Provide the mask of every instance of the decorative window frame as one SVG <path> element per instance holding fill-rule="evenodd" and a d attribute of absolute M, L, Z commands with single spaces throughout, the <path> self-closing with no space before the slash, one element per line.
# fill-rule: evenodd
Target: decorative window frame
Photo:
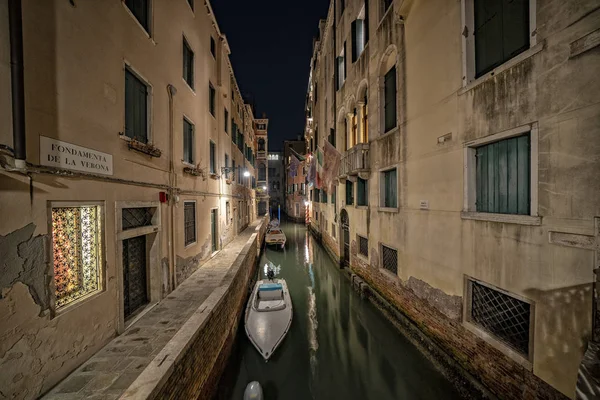
<path fill-rule="evenodd" d="M 534 301 L 524 297 L 500 288 L 496 286 L 464 274 L 463 312 L 462 319 L 462 323 L 465 328 L 473 333 L 507 356 L 527 370 L 532 371 L 533 367 L 535 330 L 535 313 L 536 309 Z M 470 282 L 474 282 L 529 304 L 531 308 L 530 309 L 529 346 L 529 353 L 527 358 L 496 337 L 493 333 L 489 332 L 470 320 L 472 297 L 472 291 Z"/>
<path fill-rule="evenodd" d="M 161 271 L 162 266 L 160 261 L 161 243 L 161 202 L 128 201 L 116 201 L 115 206 L 116 252 L 117 297 L 119 310 L 119 319 L 117 329 L 119 334 L 132 325 L 155 306 L 160 301 L 162 296 L 161 284 L 167 284 L 172 290 L 170 281 L 173 271 L 168 267 L 168 271 Z M 130 319 L 126 321 L 124 317 L 123 292 L 123 241 L 130 238 L 138 236 L 146 236 L 147 265 L 148 303 Z M 122 228 L 122 213 L 125 208 L 155 208 L 152 220 L 152 225 L 129 229 L 124 231 Z"/>
<path fill-rule="evenodd" d="M 537 0 L 529 0 L 529 30 L 530 48 L 517 55 L 478 78 L 475 78 L 475 42 L 473 33 L 474 31 L 474 0 L 461 0 L 461 20 L 463 28 L 461 37 L 462 45 L 462 86 L 466 89 L 477 85 L 485 81 L 529 57 L 537 53 L 543 49 L 543 43 L 537 43 Z"/>
<path fill-rule="evenodd" d="M 539 156 L 538 150 L 539 144 L 539 129 L 537 121 L 529 124 L 524 125 L 474 140 L 465 143 L 463 151 L 463 171 L 464 175 L 463 208 L 461 215 L 462 219 L 480 220 L 485 221 L 509 223 L 525 225 L 541 225 L 541 218 L 538 214 L 538 206 L 539 164 L 538 166 Z M 529 132 L 530 136 L 530 215 L 489 213 L 476 212 L 476 148 L 485 145 L 505 139 L 522 135 Z"/>
<path fill-rule="evenodd" d="M 107 253 L 106 240 L 106 206 L 104 201 L 47 201 L 48 228 L 48 232 L 50 236 L 50 244 L 47 250 L 47 259 L 51 262 L 50 273 L 50 283 L 49 287 L 50 297 L 50 317 L 55 318 L 77 308 L 82 305 L 106 292 L 107 280 L 107 264 L 106 257 Z M 82 297 L 58 309 L 56 307 L 56 295 L 54 271 L 54 258 L 52 234 L 52 209 L 64 207 L 81 207 L 83 206 L 98 206 L 100 211 L 99 221 L 101 226 L 99 251 L 101 259 L 98 267 L 98 271 L 101 275 L 100 282 L 101 288 Z"/>
<path fill-rule="evenodd" d="M 125 59 L 123 67 L 123 88 L 122 92 L 123 96 L 122 111 L 123 109 L 122 131 L 119 137 L 124 140 L 129 142 L 133 140 L 133 139 L 125 135 L 125 125 L 126 121 L 125 108 L 126 107 L 125 100 L 125 72 L 127 70 L 135 76 L 146 85 L 148 91 L 147 96 L 147 102 L 146 106 L 147 110 L 147 145 L 154 146 L 153 137 L 153 123 L 152 125 L 153 117 L 153 87 L 149 80 L 144 77 L 129 61 Z"/>

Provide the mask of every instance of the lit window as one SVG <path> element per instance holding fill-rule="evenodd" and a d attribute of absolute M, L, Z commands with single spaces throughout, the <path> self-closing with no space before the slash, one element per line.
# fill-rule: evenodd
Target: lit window
<path fill-rule="evenodd" d="M 56 301 L 56 309 L 61 308 L 87 296 L 102 290 L 102 265 L 101 238 L 102 234 L 101 217 L 101 207 L 96 205 L 83 205 L 75 207 L 53 207 L 51 211 L 52 215 L 52 242 L 54 277 Z"/>

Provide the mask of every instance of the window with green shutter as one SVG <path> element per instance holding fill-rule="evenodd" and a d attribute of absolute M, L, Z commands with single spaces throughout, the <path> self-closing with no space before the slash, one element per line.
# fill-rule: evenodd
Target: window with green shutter
<path fill-rule="evenodd" d="M 349 180 L 346 180 L 346 205 L 353 205 L 354 201 L 353 184 L 354 183 Z"/>
<path fill-rule="evenodd" d="M 125 0 L 125 4 L 140 24 L 146 31 L 146 32 L 150 33 L 149 26 L 149 16 L 150 12 L 149 1 L 151 0 Z"/>
<path fill-rule="evenodd" d="M 183 42 L 183 77 L 187 84 L 193 89 L 194 87 L 194 54 L 184 37 Z"/>
<path fill-rule="evenodd" d="M 216 147 L 214 142 L 210 141 L 210 173 L 215 174 L 216 172 Z"/>
<path fill-rule="evenodd" d="M 358 177 L 357 184 L 357 205 L 360 206 L 367 206 L 368 204 L 368 185 L 367 180 L 362 179 Z"/>
<path fill-rule="evenodd" d="M 184 147 L 183 152 L 183 158 L 184 162 L 186 162 L 190 164 L 194 164 L 194 153 L 193 149 L 194 137 L 194 129 L 193 125 L 189 121 L 184 118 L 183 123 L 183 143 Z"/>
<path fill-rule="evenodd" d="M 502 140 L 476 148 L 476 211 L 480 212 L 529 215 L 530 211 L 530 134 Z"/>
<path fill-rule="evenodd" d="M 529 0 L 474 0 L 474 25 L 475 51 L 475 77 L 481 76 L 530 47 L 529 37 Z"/>
<path fill-rule="evenodd" d="M 396 208 L 398 203 L 397 196 L 397 171 L 394 167 L 394 169 L 382 172 L 381 175 L 381 207 L 390 208 Z"/>
<path fill-rule="evenodd" d="M 392 129 L 396 127 L 397 122 L 396 107 L 396 69 L 394 65 L 385 75 L 384 80 L 384 107 L 385 133 Z"/>
<path fill-rule="evenodd" d="M 148 120 L 147 116 L 148 110 L 148 88 L 146 84 L 139 79 L 130 71 L 126 68 L 125 73 L 125 136 L 143 143 L 148 143 Z"/>

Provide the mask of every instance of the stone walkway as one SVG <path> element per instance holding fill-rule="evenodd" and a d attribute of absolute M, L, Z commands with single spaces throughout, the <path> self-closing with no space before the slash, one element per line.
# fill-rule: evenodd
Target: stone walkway
<path fill-rule="evenodd" d="M 173 337 L 182 326 L 220 284 L 229 269 L 261 221 L 260 219 L 253 223 L 220 252 L 200 268 L 164 299 L 126 330 L 122 335 L 118 336 L 55 387 L 42 398 L 46 400 L 117 399 L 123 393 Z"/>

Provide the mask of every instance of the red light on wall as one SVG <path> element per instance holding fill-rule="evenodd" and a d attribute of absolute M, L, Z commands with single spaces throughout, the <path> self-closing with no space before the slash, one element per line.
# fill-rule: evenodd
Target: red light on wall
<path fill-rule="evenodd" d="M 166 192 L 159 192 L 159 199 L 161 203 L 166 203 L 168 200 L 168 196 Z"/>

